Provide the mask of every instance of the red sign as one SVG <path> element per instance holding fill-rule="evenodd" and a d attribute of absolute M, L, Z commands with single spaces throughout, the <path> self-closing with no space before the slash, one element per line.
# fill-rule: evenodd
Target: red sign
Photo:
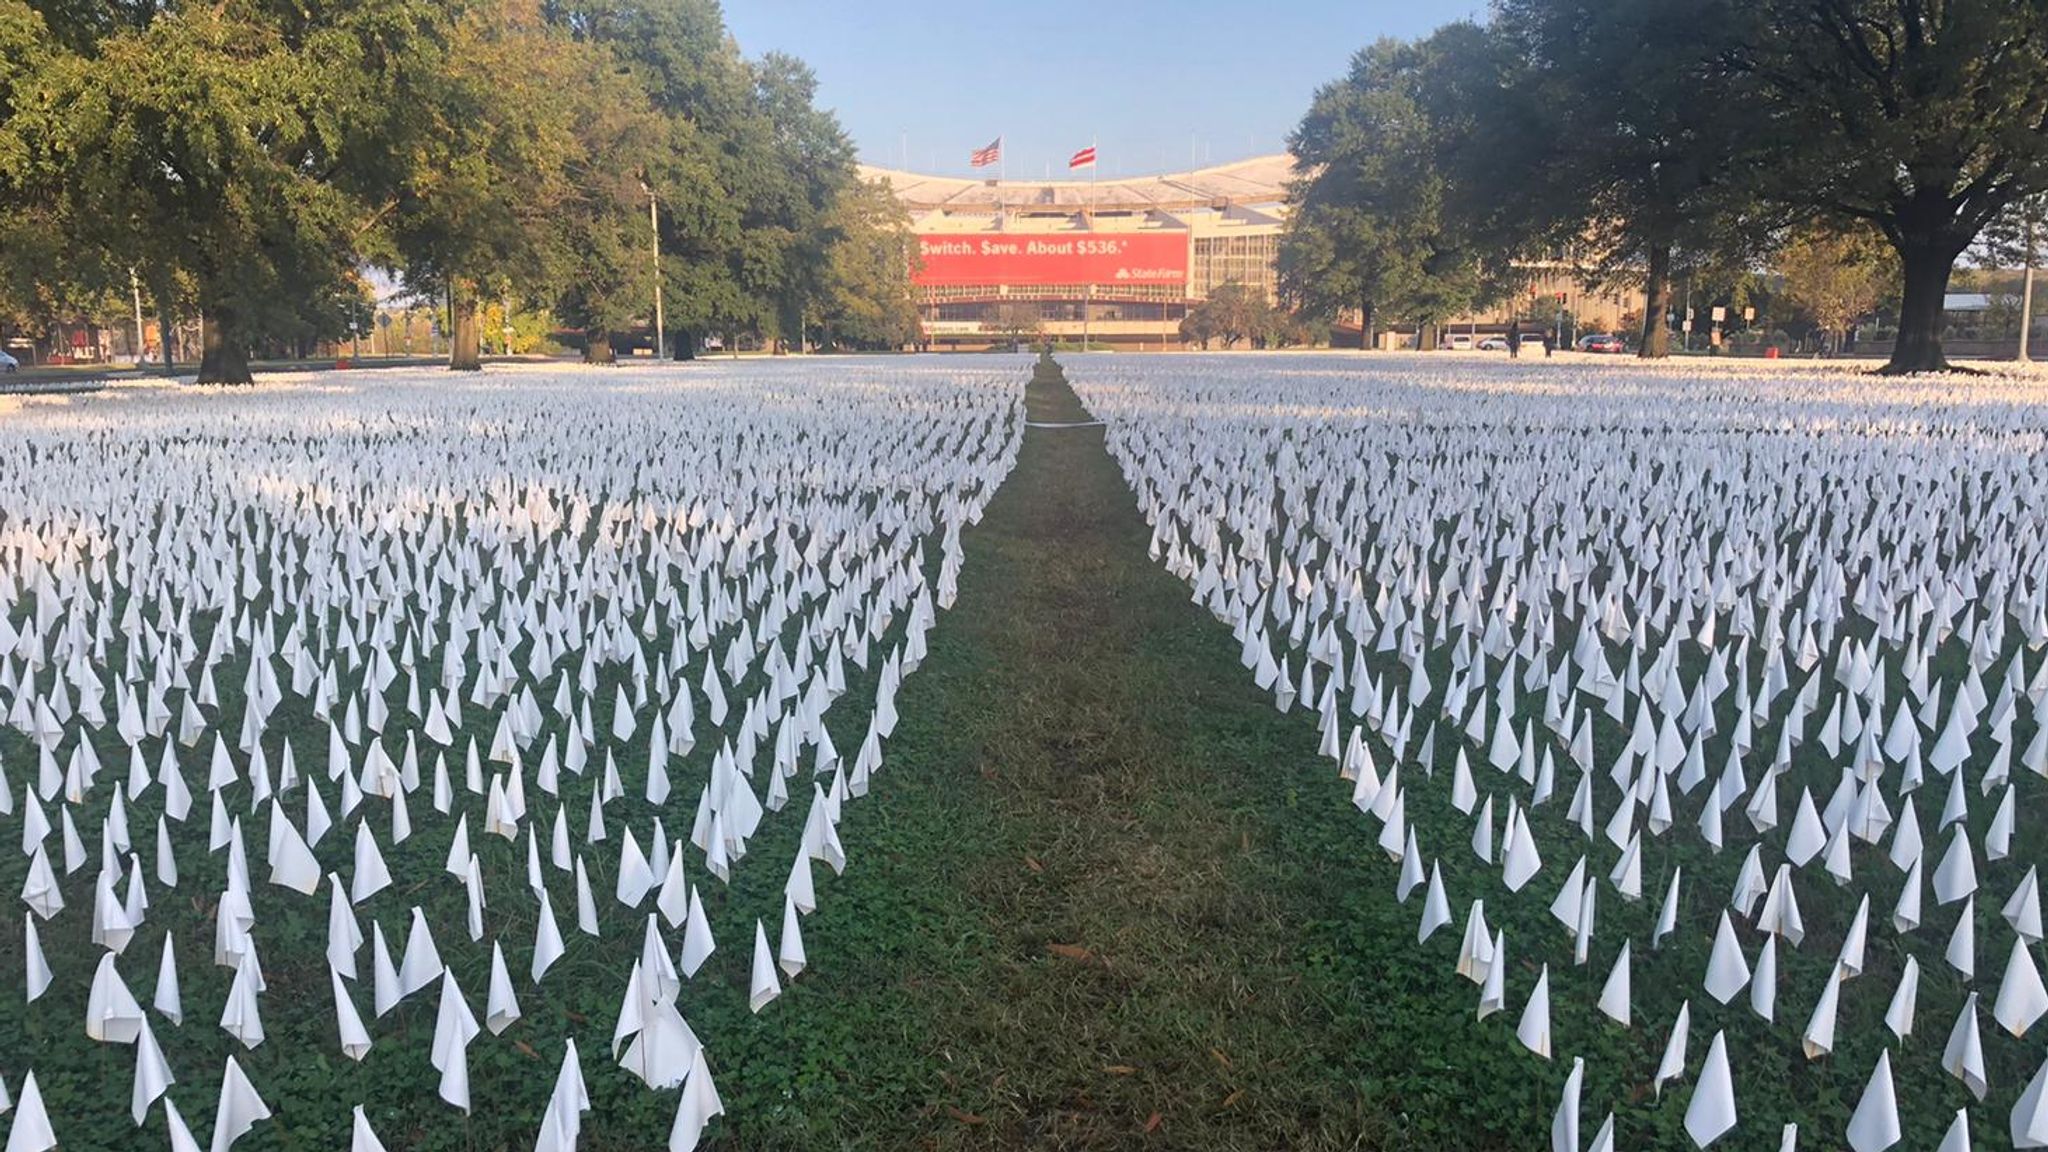
<path fill-rule="evenodd" d="M 1108 284 L 1184 286 L 1188 281 L 1189 240 L 1186 233 L 1142 233 L 1138 234 L 1038 235 L 925 235 L 918 237 L 922 268 L 914 280 L 918 286 L 1031 286 Z"/>

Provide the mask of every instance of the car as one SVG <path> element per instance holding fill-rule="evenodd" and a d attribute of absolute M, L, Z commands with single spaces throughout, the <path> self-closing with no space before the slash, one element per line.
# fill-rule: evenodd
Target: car
<path fill-rule="evenodd" d="M 1601 354 L 1621 354 L 1627 351 L 1625 342 L 1618 335 L 1601 333 L 1583 336 L 1577 343 L 1578 351 Z"/>
<path fill-rule="evenodd" d="M 1486 337 L 1479 341 L 1476 347 L 1482 351 L 1506 351 L 1509 347 L 1506 337 L 1496 335 Z"/>
<path fill-rule="evenodd" d="M 0 373 L 13 374 L 19 369 L 19 362 L 14 356 L 0 350 Z"/>
<path fill-rule="evenodd" d="M 1473 346 L 1473 337 L 1468 333 L 1451 333 L 1446 336 L 1442 346 L 1451 350 L 1471 350 Z"/>
<path fill-rule="evenodd" d="M 1521 333 L 1519 342 L 1522 349 L 1541 349 L 1548 335 L 1542 331 Z"/>

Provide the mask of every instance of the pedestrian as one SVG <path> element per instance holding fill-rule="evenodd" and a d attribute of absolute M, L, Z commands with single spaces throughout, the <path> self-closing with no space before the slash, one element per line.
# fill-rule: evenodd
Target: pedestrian
<path fill-rule="evenodd" d="M 1518 358 L 1521 332 L 1518 319 L 1511 322 L 1507 332 L 1507 338 L 1508 350 L 1511 358 Z"/>
<path fill-rule="evenodd" d="M 1555 348 L 1555 340 L 1554 333 L 1549 330 L 1545 330 L 1542 337 L 1545 358 L 1552 358 Z"/>

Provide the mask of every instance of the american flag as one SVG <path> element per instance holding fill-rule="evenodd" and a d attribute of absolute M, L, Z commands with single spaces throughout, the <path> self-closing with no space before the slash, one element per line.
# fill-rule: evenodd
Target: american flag
<path fill-rule="evenodd" d="M 999 136 L 986 147 L 973 151 L 971 158 L 971 165 L 976 168 L 983 168 L 994 165 L 1000 162 L 1002 153 L 1002 138 Z"/>
<path fill-rule="evenodd" d="M 1091 169 L 1096 166 L 1097 156 L 1097 148 L 1092 145 L 1078 151 L 1069 159 L 1068 166 L 1070 170 Z"/>

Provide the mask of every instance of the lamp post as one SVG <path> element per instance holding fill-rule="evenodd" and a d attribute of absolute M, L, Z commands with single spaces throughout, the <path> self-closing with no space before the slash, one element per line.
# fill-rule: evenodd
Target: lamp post
<path fill-rule="evenodd" d="M 640 184 L 649 197 L 649 213 L 651 240 L 651 255 L 654 278 L 655 330 L 656 338 L 655 359 L 659 361 L 665 358 L 665 321 L 662 292 L 658 220 L 658 202 L 653 189 L 643 179 Z"/>
<path fill-rule="evenodd" d="M 135 294 L 135 371 L 141 371 L 141 354 L 143 350 L 141 343 L 141 279 L 135 278 L 135 269 L 129 269 L 129 291 Z M 2025 344 L 2021 344 L 2020 358 L 2025 360 Z"/>

